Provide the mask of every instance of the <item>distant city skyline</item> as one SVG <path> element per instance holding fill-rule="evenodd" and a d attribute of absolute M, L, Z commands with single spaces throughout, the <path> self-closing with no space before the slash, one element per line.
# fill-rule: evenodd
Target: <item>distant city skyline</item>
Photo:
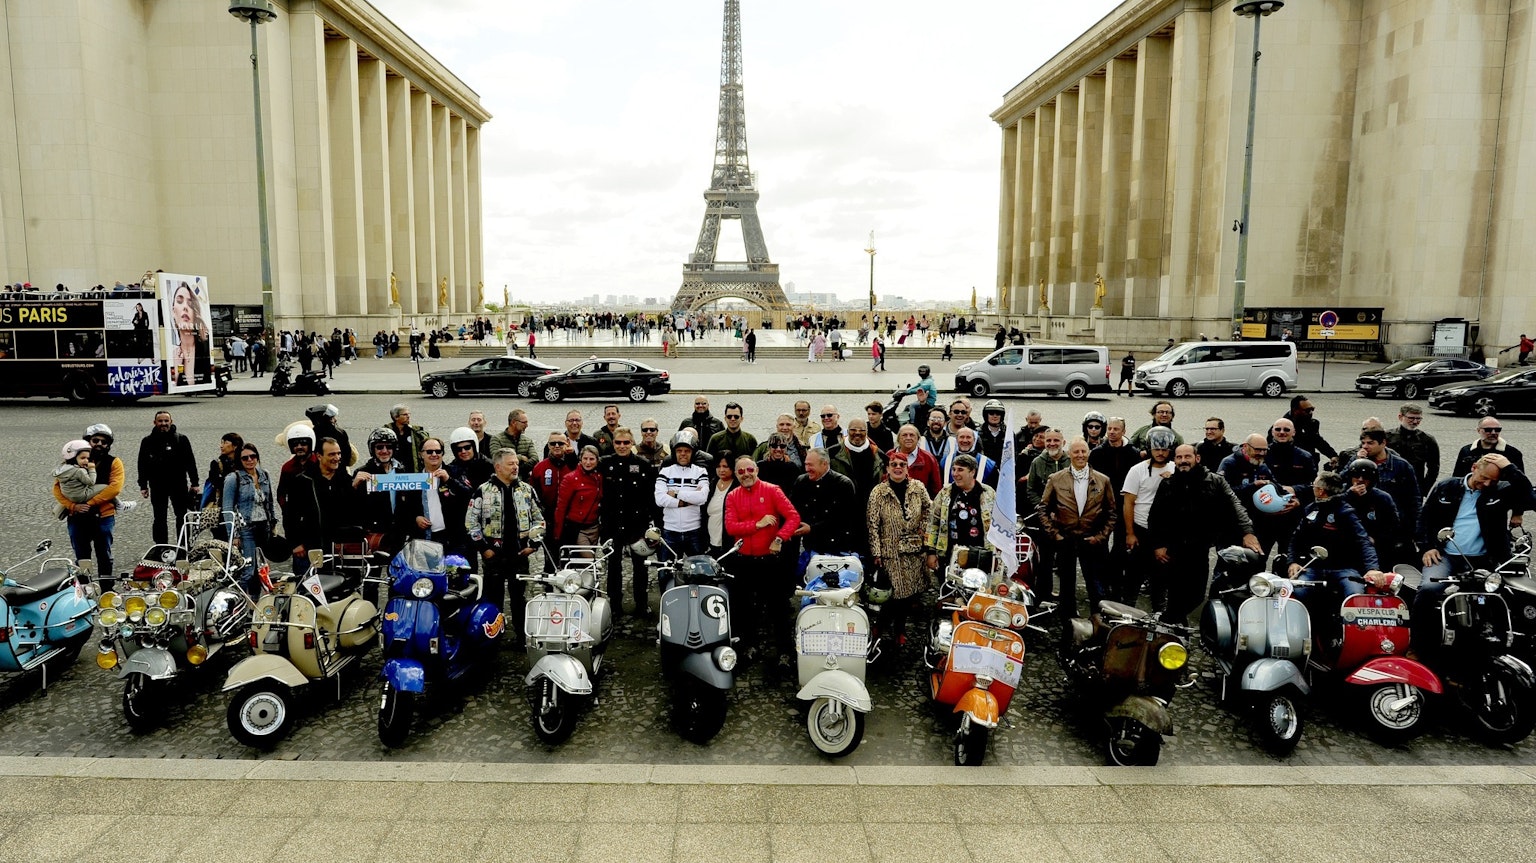
<path fill-rule="evenodd" d="M 982 307 L 995 288 L 999 132 L 988 116 L 1009 89 L 1119 4 L 1108 0 L 1054 5 L 1043 15 L 1038 5 L 983 0 L 942 8 L 900 0 L 874 5 L 742 0 L 748 150 L 761 194 L 759 210 L 770 255 L 800 292 L 863 299 L 869 288 L 868 232 L 875 231 L 875 293 L 968 308 L 973 286 Z M 486 296 L 498 298 L 505 284 L 514 304 L 535 304 L 552 296 L 631 295 L 673 298 L 698 233 L 712 162 L 718 97 L 722 2 L 639 4 L 602 0 L 539 4 L 498 0 L 370 1 L 476 92 L 494 119 L 484 127 L 482 146 Z M 741 238 L 722 236 L 721 261 Z M 604 285 L 624 281 L 622 293 Z"/>

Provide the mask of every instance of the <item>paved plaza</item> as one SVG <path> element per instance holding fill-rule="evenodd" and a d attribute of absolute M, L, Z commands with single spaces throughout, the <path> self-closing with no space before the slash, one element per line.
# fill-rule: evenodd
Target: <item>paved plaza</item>
<path fill-rule="evenodd" d="M 1020 691 L 979 772 L 952 769 L 948 717 L 928 703 L 919 655 L 909 649 L 870 681 L 875 707 L 859 750 L 837 763 L 815 753 L 793 688 L 752 667 L 740 675 L 723 732 L 708 747 L 686 743 L 673 731 L 651 631 L 623 619 L 609 654 L 611 668 L 569 742 L 553 749 L 536 741 L 523 691 L 526 658 L 508 650 L 488 685 L 440 698 L 400 750 L 384 750 L 375 737 L 379 654 L 372 653 L 334 689 L 309 693 L 294 734 L 266 756 L 237 745 L 225 728 L 224 659 L 187 679 L 163 728 L 135 736 L 120 717 L 121 682 L 91 663 L 94 647 L 43 692 L 37 675 L 0 678 L 0 775 L 11 774 L 0 803 L 31 836 L 69 836 L 71 860 L 122 852 L 85 836 L 112 836 L 94 801 L 125 776 L 247 780 L 237 791 L 218 790 L 215 816 L 239 830 L 246 813 L 262 818 L 301 792 L 316 800 L 276 839 L 294 859 L 335 855 L 307 843 L 329 827 L 378 860 L 463 852 L 473 859 L 582 859 L 611 848 L 610 859 L 696 859 L 717 846 L 742 859 L 826 858 L 819 841 L 861 860 L 923 855 L 1060 857 L 1063 844 L 1091 857 L 1131 844 L 1140 859 L 1198 859 L 1296 841 L 1298 859 L 1340 859 L 1360 850 L 1382 851 L 1377 832 L 1295 830 L 1297 820 L 1335 823 L 1352 813 L 1412 812 L 1427 840 L 1391 839 L 1405 859 L 1449 859 L 1458 840 L 1487 849 L 1529 830 L 1508 814 L 1527 810 L 1536 768 L 1536 743 L 1492 749 L 1467 737 L 1451 711 L 1428 734 L 1402 749 L 1385 749 L 1363 737 L 1336 704 L 1313 708 L 1299 750 L 1279 761 L 1255 746 L 1240 716 L 1216 703 L 1209 658 L 1195 648 L 1192 661 L 1207 676 L 1172 704 L 1177 734 L 1165 744 L 1160 767 L 1146 772 L 1103 770 L 1094 718 L 1078 709 L 1048 642 L 1033 643 Z M 0 403 L 0 427 L 9 457 L 0 463 L 0 562 L 20 559 L 43 537 L 68 547 L 46 486 L 60 445 L 94 421 L 112 425 L 133 486 L 136 448 L 158 406 L 169 408 L 205 467 L 220 433 L 235 430 L 260 443 L 276 469 L 275 435 L 316 399 L 237 394 L 104 407 L 72 407 L 56 401 Z M 645 404 L 622 404 L 626 425 L 651 416 L 670 430 L 690 411 L 697 378 L 734 378 L 747 429 L 759 434 L 798 397 L 838 406 L 845 419 L 862 415 L 862 404 L 912 377 L 911 362 L 884 375 L 806 364 L 783 371 L 765 366 L 696 371 L 674 362 L 678 391 Z M 479 408 L 498 426 L 512 406 L 526 407 L 535 436 L 559 427 L 568 408 L 584 410 L 589 431 L 600 424 L 601 400 L 548 405 L 507 398 L 434 399 L 404 392 L 416 369 L 402 360 L 364 361 L 337 372 L 342 425 L 359 438 L 401 400 L 430 432 L 445 433 Z M 1232 438 L 1263 427 L 1287 407 L 1284 400 L 1230 397 L 1180 399 L 1175 426 L 1192 439 L 1206 416 L 1224 416 Z M 187 837 L 186 810 L 155 802 L 137 812 L 178 840 L 155 846 L 168 859 L 243 859 L 258 847 L 232 838 L 198 844 Z M 1153 399 L 1110 396 L 1075 403 L 1062 398 L 1007 398 L 1017 421 L 1028 406 L 1041 408 L 1047 422 L 1074 428 L 1089 408 L 1142 424 Z M 1348 442 L 1366 414 L 1394 418 L 1396 404 L 1325 392 L 1314 397 L 1325 434 L 1337 445 Z M 477 802 L 466 819 L 451 818 L 434 802 L 419 835 L 396 823 L 411 794 L 440 795 Z M 148 506 L 118 518 L 119 565 L 150 544 Z M 1445 465 L 1472 435 L 1472 420 L 1430 414 L 1425 429 L 1440 437 Z M 1518 446 L 1536 438 L 1536 422 L 1510 417 L 1505 435 Z M 173 795 L 182 801 L 208 800 L 210 785 L 190 784 Z M 396 783 L 291 784 L 301 779 L 388 779 Z M 151 785 L 124 795 L 141 802 L 175 786 Z M 552 827 L 585 810 L 582 826 Z M 15 843 L 0 848 L 0 860 L 15 859 Z M 1246 789 L 1212 788 L 1231 783 L 1265 785 Z M 439 847 L 423 837 L 454 834 Z M 711 394 L 717 416 L 728 397 Z M 1008 816 L 993 824 L 988 805 Z M 1360 783 L 1343 790 L 1319 783 Z M 37 801 L 68 801 L 53 810 Z"/>

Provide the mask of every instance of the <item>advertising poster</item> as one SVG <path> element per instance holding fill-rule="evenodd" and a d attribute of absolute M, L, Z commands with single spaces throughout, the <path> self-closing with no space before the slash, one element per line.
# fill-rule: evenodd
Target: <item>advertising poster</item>
<path fill-rule="evenodd" d="M 128 396 L 154 395 L 165 392 L 159 341 L 153 336 L 160 327 L 160 306 L 152 299 L 112 299 L 103 302 L 104 326 L 108 392 L 113 395 Z"/>
<path fill-rule="evenodd" d="M 172 394 L 216 389 L 212 374 L 212 321 L 210 295 L 206 278 L 199 276 L 159 273 L 157 277 L 163 326 L 161 330 L 166 362 L 166 391 Z"/>

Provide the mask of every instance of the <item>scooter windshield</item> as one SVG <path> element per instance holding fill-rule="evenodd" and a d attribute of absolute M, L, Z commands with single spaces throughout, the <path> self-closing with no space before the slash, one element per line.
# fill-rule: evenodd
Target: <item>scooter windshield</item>
<path fill-rule="evenodd" d="M 426 540 L 410 540 L 406 544 L 390 563 L 391 576 L 396 577 L 409 573 L 431 574 L 445 572 L 444 549 L 440 543 Z"/>

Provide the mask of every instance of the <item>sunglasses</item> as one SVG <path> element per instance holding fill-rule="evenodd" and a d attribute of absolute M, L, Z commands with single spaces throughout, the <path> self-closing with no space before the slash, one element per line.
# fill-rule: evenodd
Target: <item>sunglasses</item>
<path fill-rule="evenodd" d="M 393 444 L 385 443 L 377 443 L 373 445 L 373 449 L 378 450 L 386 449 L 389 450 L 393 450 L 395 448 Z"/>
<path fill-rule="evenodd" d="M 242 461 L 255 461 L 259 460 L 259 456 L 252 454 L 244 454 L 240 457 Z"/>
<path fill-rule="evenodd" d="M 834 413 L 823 413 L 819 415 L 822 418 L 834 418 L 838 415 Z"/>
<path fill-rule="evenodd" d="M 443 454 L 443 449 L 424 449 L 420 451 L 422 455 L 439 455 Z"/>
<path fill-rule="evenodd" d="M 1502 426 L 1498 426 L 1496 427 L 1485 427 L 1479 430 L 1484 433 L 1498 433 L 1502 431 Z"/>
<path fill-rule="evenodd" d="M 642 432 L 646 434 L 654 434 L 660 430 L 656 428 L 641 428 Z"/>
<path fill-rule="evenodd" d="M 633 441 L 625 439 L 626 440 L 616 440 L 613 442 L 615 446 L 623 445 L 625 446 L 629 446 L 633 444 Z"/>
<path fill-rule="evenodd" d="M 469 443 L 464 443 L 462 444 L 454 445 L 453 448 L 455 452 L 461 452 L 472 451 L 476 448 L 475 444 Z"/>

